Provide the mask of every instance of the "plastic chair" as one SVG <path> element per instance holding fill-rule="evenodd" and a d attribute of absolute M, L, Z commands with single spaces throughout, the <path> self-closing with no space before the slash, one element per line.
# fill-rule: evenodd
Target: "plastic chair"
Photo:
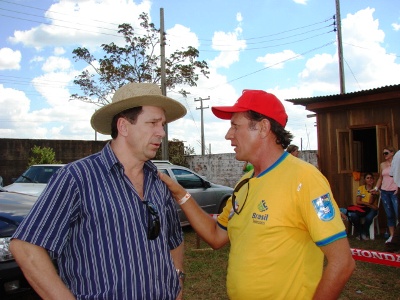
<path fill-rule="evenodd" d="M 378 235 L 380 234 L 379 219 L 378 221 L 380 203 L 381 201 L 381 197 L 379 194 L 378 205 L 378 214 L 374 217 L 373 221 L 370 226 L 369 231 L 369 236 L 371 240 L 374 240 L 375 238 L 375 228 L 376 226 L 376 231 Z M 354 235 L 354 226 L 355 225 L 351 224 L 351 234 Z M 365 221 L 364 220 L 364 218 L 362 218 L 361 222 Z"/>

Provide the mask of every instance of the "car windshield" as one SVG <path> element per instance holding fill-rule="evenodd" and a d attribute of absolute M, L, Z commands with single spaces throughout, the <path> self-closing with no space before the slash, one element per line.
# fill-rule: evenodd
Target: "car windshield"
<path fill-rule="evenodd" d="M 61 168 L 61 166 L 32 166 L 26 170 L 20 177 L 19 176 L 15 182 L 16 183 L 40 183 L 47 184 L 50 178 L 57 170 Z"/>

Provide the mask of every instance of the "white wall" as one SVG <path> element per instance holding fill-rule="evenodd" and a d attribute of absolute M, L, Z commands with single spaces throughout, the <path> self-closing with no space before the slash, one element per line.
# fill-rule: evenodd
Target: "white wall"
<path fill-rule="evenodd" d="M 235 153 L 227 153 L 223 154 L 214 154 L 202 156 L 202 155 L 187 156 L 186 158 L 190 168 L 199 174 L 206 177 L 210 181 L 214 183 L 232 187 L 234 187 L 243 174 L 242 168 L 244 162 L 235 160 Z M 318 151 L 313 150 L 309 151 L 301 151 L 298 157 L 318 167 L 317 152 Z"/>

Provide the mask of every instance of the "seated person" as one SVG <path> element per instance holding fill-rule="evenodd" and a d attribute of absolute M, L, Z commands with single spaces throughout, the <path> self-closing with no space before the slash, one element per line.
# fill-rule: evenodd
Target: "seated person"
<path fill-rule="evenodd" d="M 364 176 L 364 180 L 365 184 L 359 187 L 357 193 L 356 201 L 356 205 L 347 208 L 347 213 L 349 221 L 353 224 L 358 235 L 360 240 L 369 240 L 369 228 L 372 223 L 374 218 L 378 213 L 378 204 L 379 192 L 373 189 L 375 181 L 372 173 L 366 173 Z M 364 217 L 364 222 L 362 225 L 361 221 Z"/>

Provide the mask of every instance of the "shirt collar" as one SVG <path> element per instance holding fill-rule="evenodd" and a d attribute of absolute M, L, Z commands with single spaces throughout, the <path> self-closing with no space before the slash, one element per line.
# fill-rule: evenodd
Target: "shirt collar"
<path fill-rule="evenodd" d="M 101 155 L 103 159 L 105 165 L 108 171 L 110 172 L 112 168 L 116 165 L 120 168 L 124 169 L 122 164 L 121 164 L 113 151 L 111 147 L 111 142 L 108 142 L 101 152 Z M 158 176 L 157 172 L 158 172 L 157 168 L 154 163 L 149 160 L 147 161 L 146 161 L 144 165 L 144 169 L 148 170 L 152 175 Z"/>

